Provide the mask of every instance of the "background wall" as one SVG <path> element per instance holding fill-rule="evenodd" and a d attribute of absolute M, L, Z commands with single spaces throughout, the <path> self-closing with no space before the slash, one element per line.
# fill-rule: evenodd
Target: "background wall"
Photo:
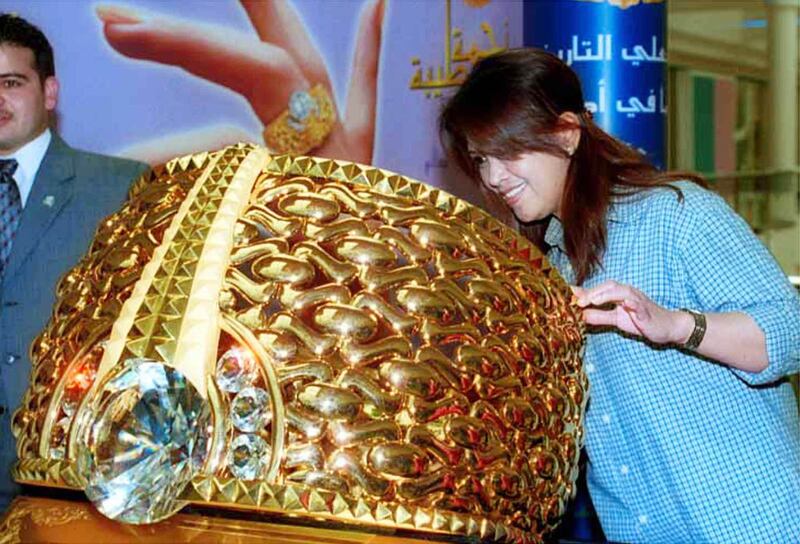
<path fill-rule="evenodd" d="M 799 9 L 800 1 L 788 0 L 671 0 L 667 3 L 670 80 L 670 167 L 701 171 L 750 224 L 775 255 L 786 273 L 800 283 L 800 221 L 798 217 L 800 196 L 800 135 L 798 121 L 797 99 L 800 82 L 797 78 Z M 778 98 L 773 92 L 775 87 L 782 86 L 781 95 L 788 91 L 780 80 L 782 74 L 794 74 L 794 108 L 773 110 Z M 776 158 L 775 148 L 792 141 L 791 148 Z M 796 26 L 792 33 L 785 26 Z"/>

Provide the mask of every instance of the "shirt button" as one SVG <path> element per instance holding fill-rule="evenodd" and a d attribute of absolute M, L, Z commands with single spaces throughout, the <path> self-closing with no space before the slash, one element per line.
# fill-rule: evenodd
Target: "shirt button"
<path fill-rule="evenodd" d="M 629 467 L 626 465 L 622 465 L 620 468 L 620 473 L 624 475 L 627 475 L 629 472 Z"/>
<path fill-rule="evenodd" d="M 610 416 L 607 414 L 603 414 L 601 417 L 601 419 L 604 423 L 609 424 L 610 422 Z"/>
<path fill-rule="evenodd" d="M 7 356 L 6 363 L 10 365 L 14 363 L 16 360 L 16 356 L 12 354 L 10 354 Z"/>
<path fill-rule="evenodd" d="M 639 523 L 643 525 L 648 523 L 648 516 L 646 515 L 640 515 L 638 518 Z"/>

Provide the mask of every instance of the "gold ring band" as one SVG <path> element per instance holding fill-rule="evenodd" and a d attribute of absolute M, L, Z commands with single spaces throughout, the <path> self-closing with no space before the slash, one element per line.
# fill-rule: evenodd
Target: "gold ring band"
<path fill-rule="evenodd" d="M 308 91 L 296 91 L 290 96 L 288 108 L 267 126 L 263 133 L 265 142 L 271 151 L 283 154 L 305 154 L 321 145 L 331 132 L 337 119 L 336 112 L 330 95 L 323 85 L 317 84 Z"/>

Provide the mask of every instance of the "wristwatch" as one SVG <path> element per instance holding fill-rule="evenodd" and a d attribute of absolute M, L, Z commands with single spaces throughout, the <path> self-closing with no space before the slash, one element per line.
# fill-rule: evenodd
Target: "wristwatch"
<path fill-rule="evenodd" d="M 706 316 L 702 313 L 686 308 L 680 309 L 690 314 L 694 320 L 694 328 L 688 339 L 680 347 L 689 350 L 694 351 L 698 348 L 704 337 L 707 327 Z"/>

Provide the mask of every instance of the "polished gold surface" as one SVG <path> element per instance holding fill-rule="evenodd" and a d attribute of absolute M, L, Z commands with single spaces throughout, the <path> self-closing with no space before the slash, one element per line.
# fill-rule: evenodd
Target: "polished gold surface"
<path fill-rule="evenodd" d="M 397 534 L 395 530 L 387 529 L 381 534 L 372 534 L 363 531 L 349 530 L 345 527 L 315 527 L 298 524 L 296 520 L 284 519 L 282 523 L 271 520 L 234 519 L 198 514 L 178 514 L 167 520 L 152 525 L 142 526 L 117 523 L 102 516 L 89 503 L 36 497 L 18 497 L 0 519 L 0 544 L 84 544 L 88 543 L 109 544 L 161 544 L 166 543 L 223 544 L 425 544 L 429 540 Z"/>
<path fill-rule="evenodd" d="M 554 528 L 574 487 L 588 384 L 580 363 L 583 330 L 568 287 L 530 242 L 473 206 L 424 184 L 380 169 L 328 159 L 269 155 L 265 150 L 244 144 L 171 161 L 137 181 L 125 206 L 101 225 L 88 254 L 60 283 L 54 316 L 32 347 L 33 368 L 30 387 L 13 421 L 19 458 L 14 477 L 22 483 L 83 489 L 87 477 L 78 470 L 76 455 L 101 417 L 102 391 L 126 361 L 140 356 L 179 370 L 209 404 L 213 421 L 205 463 L 177 499 L 213 507 L 270 512 L 376 527 L 399 528 L 512 542 L 537 542 Z M 254 367 L 250 385 L 268 397 L 267 414 L 255 431 L 244 432 L 230 421 L 236 395 L 220 385 L 218 370 L 230 352 Z M 229 447 L 244 434 L 261 438 L 267 447 L 263 463 L 253 478 L 237 478 L 231 464 L 243 460 Z"/>

